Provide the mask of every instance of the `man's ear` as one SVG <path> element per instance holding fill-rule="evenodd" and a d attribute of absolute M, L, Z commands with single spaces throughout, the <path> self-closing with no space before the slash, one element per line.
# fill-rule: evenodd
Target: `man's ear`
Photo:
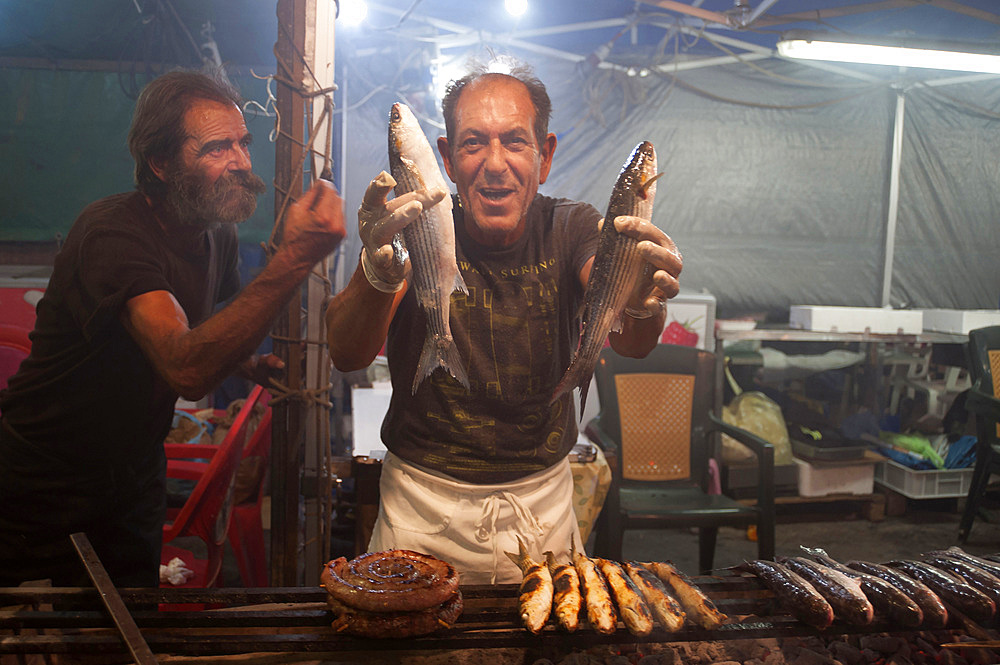
<path fill-rule="evenodd" d="M 443 162 L 447 175 L 452 182 L 455 182 L 452 172 L 452 167 L 450 159 L 450 151 L 447 137 L 442 136 L 437 138 L 437 146 Z"/>
<path fill-rule="evenodd" d="M 149 167 L 159 180 L 166 182 L 167 160 L 157 157 L 151 157 L 146 161 Z"/>
<path fill-rule="evenodd" d="M 553 156 L 557 143 L 557 138 L 555 134 L 549 133 L 546 137 L 540 151 L 540 171 L 539 184 L 545 183 L 551 167 Z"/>

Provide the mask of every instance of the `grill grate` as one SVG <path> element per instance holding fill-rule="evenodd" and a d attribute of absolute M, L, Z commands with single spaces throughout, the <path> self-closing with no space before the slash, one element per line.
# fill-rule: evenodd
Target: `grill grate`
<path fill-rule="evenodd" d="M 321 588 L 119 589 L 119 593 L 150 649 L 157 654 L 204 656 L 266 652 L 335 653 L 339 659 L 350 653 L 375 655 L 380 652 L 541 647 L 571 651 L 600 645 L 723 640 L 817 635 L 901 632 L 881 623 L 861 628 L 837 622 L 822 634 L 777 609 L 771 593 L 754 578 L 733 573 L 693 579 L 727 615 L 749 617 L 708 632 L 692 625 L 672 634 L 658 628 L 642 639 L 632 635 L 621 625 L 613 635 L 601 635 L 585 627 L 569 635 L 551 624 L 539 635 L 532 635 L 521 627 L 516 612 L 517 585 L 462 586 L 465 607 L 457 625 L 432 635 L 402 640 L 361 638 L 336 633 L 329 625 L 333 618 L 325 606 L 326 592 Z M 18 605 L 24 608 L 0 610 L 0 654 L 125 653 L 125 648 L 95 589 L 77 588 L 0 588 L 0 607 Z M 145 610 L 157 604 L 206 603 L 218 609 L 190 612 Z"/>

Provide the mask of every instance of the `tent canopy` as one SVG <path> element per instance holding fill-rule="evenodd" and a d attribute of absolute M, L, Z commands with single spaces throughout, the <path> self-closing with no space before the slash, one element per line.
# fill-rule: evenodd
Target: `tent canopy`
<path fill-rule="evenodd" d="M 774 45 L 784 30 L 796 28 L 996 43 L 1000 20 L 992 1 L 890 0 L 881 2 L 732 0 L 582 3 L 571 0 L 537 2 L 517 21 L 506 16 L 499 1 L 475 5 L 447 0 L 386 0 L 370 4 L 366 25 L 338 28 L 336 174 L 350 211 L 356 209 L 366 183 L 388 164 L 385 147 L 386 115 L 392 102 L 404 100 L 417 112 L 431 141 L 443 132 L 438 100 L 443 81 L 461 74 L 468 58 L 508 54 L 530 63 L 548 87 L 554 110 L 550 128 L 559 138 L 553 171 L 542 193 L 584 200 L 603 210 L 618 171 L 635 143 L 653 140 L 662 172 L 653 221 L 676 240 L 685 257 L 684 288 L 715 294 L 722 317 L 763 311 L 780 318 L 791 304 L 882 305 L 885 275 L 891 275 L 888 299 L 893 306 L 996 308 L 1000 287 L 998 216 L 1000 78 L 911 69 L 793 62 L 778 58 Z M 249 98 L 265 103 L 268 85 L 253 75 L 273 74 L 276 21 L 273 3 L 181 0 L 35 3 L 19 0 L 0 5 L 1 150 L 6 164 L 20 164 L 0 187 L 1 240 L 44 241 L 65 230 L 86 201 L 130 186 L 131 164 L 123 144 L 135 92 L 159 62 L 192 66 L 217 51 Z M 273 151 L 266 140 L 274 119 L 251 113 L 255 166 L 267 180 L 273 172 Z M 273 204 L 265 200 L 240 233 L 251 244 L 267 237 Z M 354 235 L 341 253 L 350 270 L 358 254 Z"/>

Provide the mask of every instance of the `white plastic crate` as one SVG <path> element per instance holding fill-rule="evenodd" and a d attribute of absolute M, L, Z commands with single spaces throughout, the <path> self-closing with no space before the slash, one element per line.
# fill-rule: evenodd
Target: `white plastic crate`
<path fill-rule="evenodd" d="M 971 483 L 974 468 L 934 470 L 918 470 L 907 467 L 892 460 L 877 463 L 875 471 L 875 480 L 878 484 L 893 490 L 909 498 L 918 499 L 966 497 Z"/>

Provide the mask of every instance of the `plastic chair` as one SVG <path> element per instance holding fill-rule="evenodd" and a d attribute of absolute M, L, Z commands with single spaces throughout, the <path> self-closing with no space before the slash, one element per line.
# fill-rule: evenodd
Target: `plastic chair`
<path fill-rule="evenodd" d="M 973 384 L 966 395 L 965 408 L 975 415 L 977 435 L 976 452 L 976 462 L 959 529 L 959 542 L 966 543 L 975 518 L 980 510 L 980 505 L 987 488 L 991 474 L 1000 472 L 1000 382 L 1000 325 L 970 330 L 967 351 L 969 369 Z"/>
<path fill-rule="evenodd" d="M 626 358 L 607 348 L 602 351 L 595 372 L 601 407 L 599 415 L 588 423 L 585 433 L 604 449 L 612 470 L 612 483 L 597 525 L 596 555 L 623 561 L 622 542 L 625 529 L 699 528 L 699 572 L 706 573 L 712 569 L 719 526 L 756 527 L 759 558 L 773 560 L 775 531 L 774 492 L 774 446 L 749 432 L 727 424 L 712 412 L 716 365 L 713 353 L 690 347 L 660 344 L 644 359 Z M 713 455 L 714 432 L 724 432 L 754 450 L 758 460 L 757 506 L 748 506 L 724 495 L 708 493 L 709 460 Z"/>
<path fill-rule="evenodd" d="M 186 582 L 175 586 L 200 588 L 216 586 L 222 566 L 224 547 L 231 519 L 237 470 L 245 448 L 249 421 L 256 405 L 268 395 L 262 387 L 256 386 L 236 417 L 229 431 L 219 445 L 205 444 L 171 443 L 164 444 L 167 458 L 167 476 L 171 478 L 196 481 L 196 485 L 180 510 L 168 511 L 168 521 L 164 524 L 161 563 L 166 564 L 175 557 L 180 557 L 195 575 Z M 169 544 L 181 537 L 196 537 L 203 542 L 207 551 L 207 559 L 198 558 L 189 550 Z M 164 582 L 161 586 L 174 586 Z"/>
<path fill-rule="evenodd" d="M 265 406 L 264 414 L 245 447 L 238 474 L 238 487 L 244 496 L 237 497 L 238 501 L 234 507 L 229 531 L 228 540 L 235 557 L 242 581 L 246 587 L 265 587 L 269 585 L 269 575 L 266 556 L 262 515 L 262 503 L 266 478 L 269 467 L 269 458 L 272 438 L 271 434 L 272 410 L 269 405 L 270 395 L 265 391 L 258 403 Z"/>

